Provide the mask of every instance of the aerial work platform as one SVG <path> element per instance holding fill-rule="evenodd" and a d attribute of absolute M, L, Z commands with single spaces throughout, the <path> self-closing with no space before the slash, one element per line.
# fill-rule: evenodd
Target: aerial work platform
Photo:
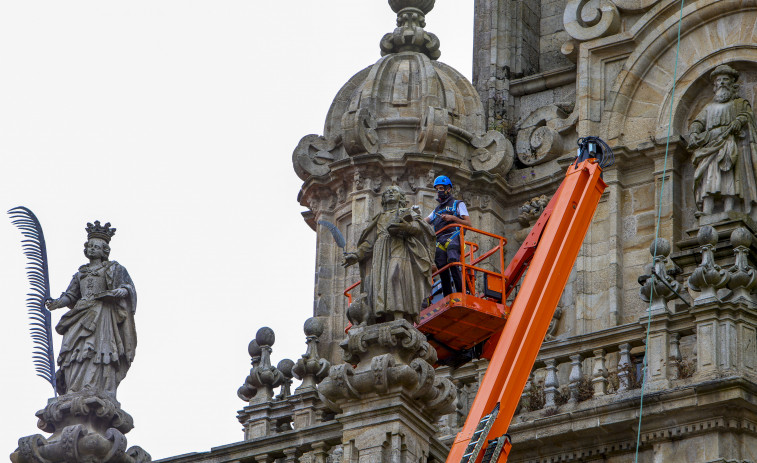
<path fill-rule="evenodd" d="M 460 228 L 461 261 L 451 263 L 434 273 L 435 277 L 452 266 L 458 266 L 462 273 L 462 287 L 459 292 L 440 297 L 431 296 L 428 307 L 422 310 L 416 327 L 426 335 L 428 342 L 436 348 L 440 363 L 457 363 L 473 357 L 488 358 L 490 362 L 462 429 L 452 444 L 446 463 L 504 463 L 511 448 L 510 436 L 506 434 L 550 323 L 606 185 L 601 177 L 602 169 L 612 164 L 612 152 L 607 144 L 595 137 L 580 138 L 578 158 L 568 169 L 563 181 L 508 266 L 504 268 L 505 238 L 484 231 L 461 225 L 451 225 L 438 232 L 454 227 Z M 518 284 L 520 288 L 510 307 L 505 303 Z M 349 293 L 359 282 L 346 290 L 344 295 L 351 299 Z"/>
<path fill-rule="evenodd" d="M 504 268 L 504 247 L 507 242 L 505 238 L 482 230 L 460 225 L 449 225 L 438 232 L 443 233 L 453 227 L 459 228 L 462 252 L 460 262 L 451 263 L 435 272 L 433 277 L 437 279 L 440 273 L 452 267 L 460 267 L 463 276 L 460 291 L 446 296 L 432 296 L 428 307 L 422 310 L 417 328 L 425 334 L 429 343 L 435 347 L 441 363 L 469 351 L 501 331 L 505 324 L 508 312 L 503 300 L 506 296 Z M 476 356 L 481 356 L 480 350 Z"/>

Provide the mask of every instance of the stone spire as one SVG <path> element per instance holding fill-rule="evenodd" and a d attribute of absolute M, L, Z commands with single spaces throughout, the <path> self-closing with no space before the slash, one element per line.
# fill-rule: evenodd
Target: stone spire
<path fill-rule="evenodd" d="M 424 30 L 425 24 L 425 15 L 433 9 L 436 0 L 389 0 L 390 7 L 397 13 L 397 28 L 391 33 L 386 34 L 382 39 L 380 44 L 382 56 L 408 51 L 422 53 L 434 61 L 440 57 L 440 41 L 435 35 Z"/>

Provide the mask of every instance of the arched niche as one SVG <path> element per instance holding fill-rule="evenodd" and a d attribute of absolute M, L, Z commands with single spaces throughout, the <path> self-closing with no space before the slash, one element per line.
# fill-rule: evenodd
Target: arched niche
<path fill-rule="evenodd" d="M 681 41 L 678 58 L 677 81 L 673 103 L 673 121 L 671 136 L 687 134 L 689 120 L 711 97 L 709 74 L 718 64 L 730 64 L 741 72 L 745 81 L 753 81 L 752 77 L 757 69 L 757 1 L 707 0 L 688 5 L 684 10 L 681 28 Z M 673 82 L 679 14 L 668 9 L 669 17 L 654 28 L 639 29 L 635 38 L 637 45 L 628 57 L 609 94 L 602 120 L 602 131 L 609 140 L 618 140 L 619 144 L 630 146 L 655 138 L 659 140 L 667 137 L 671 95 L 673 91 Z M 753 102 L 754 88 L 743 88 L 741 95 Z"/>

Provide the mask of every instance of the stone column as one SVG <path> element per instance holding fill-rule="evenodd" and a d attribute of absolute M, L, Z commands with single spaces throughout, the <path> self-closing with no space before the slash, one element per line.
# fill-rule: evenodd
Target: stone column
<path fill-rule="evenodd" d="M 599 396 L 607 394 L 608 375 L 605 363 L 606 362 L 605 358 L 606 352 L 604 349 L 595 349 L 593 353 L 592 383 L 594 391 L 594 396 Z"/>
<path fill-rule="evenodd" d="M 544 393 L 545 401 L 544 408 L 556 407 L 556 396 L 558 392 L 559 384 L 557 376 L 557 368 L 556 359 L 547 359 L 545 361 L 547 373 L 544 382 Z"/>
<path fill-rule="evenodd" d="M 619 345 L 619 358 L 617 370 L 617 373 L 619 381 L 618 392 L 623 392 L 628 390 L 631 388 L 632 378 L 628 377 L 632 374 L 632 366 L 630 354 L 631 347 L 629 343 L 624 343 Z"/>

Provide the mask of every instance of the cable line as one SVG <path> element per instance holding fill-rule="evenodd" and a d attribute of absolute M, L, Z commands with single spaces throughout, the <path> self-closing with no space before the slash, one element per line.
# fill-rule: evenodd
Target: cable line
<path fill-rule="evenodd" d="M 672 122 L 673 108 L 677 78 L 677 73 L 679 58 L 684 0 L 681 0 L 680 13 L 678 24 L 678 28 L 675 60 L 674 65 L 673 84 L 671 95 L 664 161 L 657 216 L 656 220 L 653 259 L 653 263 L 656 259 L 657 255 L 657 241 L 659 234 L 662 211 L 662 205 L 667 167 Z M 649 336 L 651 325 L 651 317 L 653 297 L 650 297 L 646 333 L 645 354 L 643 359 L 642 382 L 639 411 L 639 419 L 637 429 L 636 446 L 634 463 L 638 463 L 642 420 L 643 414 L 643 403 L 644 395 L 648 379 L 648 360 Z M 654 294 L 655 280 L 655 272 L 652 272 L 651 279 L 652 277 L 652 295 Z"/>

